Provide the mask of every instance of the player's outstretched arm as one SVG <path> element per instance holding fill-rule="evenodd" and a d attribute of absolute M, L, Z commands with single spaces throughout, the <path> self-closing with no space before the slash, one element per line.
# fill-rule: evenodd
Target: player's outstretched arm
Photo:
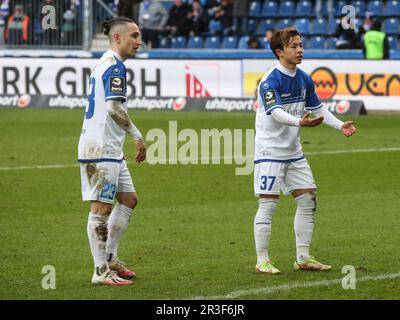
<path fill-rule="evenodd" d="M 137 163 L 143 162 L 146 158 L 146 148 L 142 136 L 140 132 L 133 123 L 130 118 L 129 115 L 119 100 L 108 100 L 107 103 L 107 110 L 110 116 L 115 122 L 119 126 L 132 136 L 135 142 L 137 154 L 136 152 L 136 159 L 135 157 Z"/>
<path fill-rule="evenodd" d="M 312 112 L 317 116 L 322 116 L 324 119 L 323 123 L 324 122 L 325 124 L 334 128 L 341 131 L 346 137 L 349 137 L 355 133 L 356 129 L 354 126 L 354 122 L 350 121 L 344 122 L 337 118 L 325 107 L 327 106 L 322 106 L 322 107 Z"/>

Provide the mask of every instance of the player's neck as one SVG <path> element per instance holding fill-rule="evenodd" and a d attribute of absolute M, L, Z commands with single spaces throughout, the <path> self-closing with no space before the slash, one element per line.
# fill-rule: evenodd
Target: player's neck
<path fill-rule="evenodd" d="M 110 47 L 109 49 L 114 52 L 115 55 L 116 53 L 117 58 L 118 58 L 124 62 L 126 59 L 127 61 L 127 57 L 124 57 L 118 49 L 114 47 Z"/>
<path fill-rule="evenodd" d="M 279 62 L 281 66 L 291 72 L 292 72 L 296 71 L 297 67 L 297 65 L 292 63 L 288 63 L 282 59 Z"/>

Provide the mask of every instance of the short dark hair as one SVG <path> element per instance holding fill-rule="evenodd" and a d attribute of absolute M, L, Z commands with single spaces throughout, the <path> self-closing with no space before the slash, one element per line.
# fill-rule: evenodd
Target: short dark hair
<path fill-rule="evenodd" d="M 382 21 L 380 19 L 376 18 L 377 19 L 373 19 L 373 21 L 371 29 L 373 30 L 380 31 L 382 28 Z"/>
<path fill-rule="evenodd" d="M 270 45 L 270 47 L 272 51 L 278 60 L 279 60 L 279 56 L 277 55 L 276 50 L 279 49 L 284 50 L 284 46 L 285 46 L 289 45 L 290 39 L 293 37 L 297 36 L 301 37 L 301 35 L 296 29 L 291 27 L 292 28 L 286 28 L 282 30 L 276 30 L 273 34 L 271 38 Z"/>
<path fill-rule="evenodd" d="M 108 36 L 112 27 L 116 25 L 122 24 L 133 23 L 134 23 L 134 21 L 126 17 L 116 17 L 109 20 L 105 21 L 102 23 L 103 33 Z"/>

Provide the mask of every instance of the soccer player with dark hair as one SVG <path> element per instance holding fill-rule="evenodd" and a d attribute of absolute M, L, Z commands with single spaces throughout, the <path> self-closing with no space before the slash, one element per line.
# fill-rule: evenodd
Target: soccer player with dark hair
<path fill-rule="evenodd" d="M 276 209 L 281 191 L 285 194 L 291 194 L 297 203 L 297 208 L 294 221 L 294 227 L 296 242 L 296 259 L 294 263 L 294 270 L 305 270 L 322 271 L 331 269 L 331 266 L 319 262 L 310 255 L 309 249 L 312 238 L 314 226 L 314 216 L 317 204 L 316 195 L 316 187 L 310 166 L 304 157 L 300 141 L 300 127 L 313 127 L 318 125 L 322 122 L 342 132 L 344 136 L 349 137 L 354 134 L 356 130 L 352 121 L 343 122 L 336 118 L 320 101 L 315 91 L 314 84 L 312 78 L 296 66 L 302 62 L 304 50 L 300 33 L 295 28 L 287 28 L 283 30 L 276 30 L 271 38 L 270 47 L 280 63 L 265 74 L 259 83 L 257 91 L 260 105 L 256 115 L 254 186 L 256 196 L 259 197 L 259 207 L 254 222 L 254 232 L 257 257 L 256 271 L 265 274 L 277 274 L 281 271 L 274 266 L 270 259 L 268 252 L 271 229 L 272 217 Z"/>
<path fill-rule="evenodd" d="M 127 268 L 118 258 L 117 251 L 122 236 L 126 230 L 131 219 L 132 212 L 137 203 L 137 197 L 129 171 L 123 153 L 123 147 L 126 133 L 132 137 L 136 145 L 136 163 L 144 162 L 146 155 L 146 148 L 140 132 L 135 126 L 129 117 L 125 103 L 126 99 L 126 69 L 124 61 L 136 53 L 141 43 L 141 34 L 137 25 L 130 18 L 118 17 L 103 23 L 104 33 L 108 36 L 110 43 L 110 49 L 105 52 L 93 69 L 90 78 L 90 90 L 81 134 L 78 149 L 78 157 L 81 169 L 82 197 L 84 201 L 91 201 L 87 230 L 90 246 L 94 261 L 94 273 L 92 279 L 92 284 L 115 285 L 129 285 L 135 273 Z M 116 205 L 112 207 L 116 198 Z"/>

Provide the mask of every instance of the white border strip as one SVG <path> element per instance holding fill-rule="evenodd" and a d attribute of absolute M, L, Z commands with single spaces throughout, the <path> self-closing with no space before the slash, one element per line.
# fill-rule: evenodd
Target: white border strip
<path fill-rule="evenodd" d="M 392 148 L 381 148 L 361 149 L 339 150 L 331 150 L 312 152 L 308 152 L 304 154 L 307 156 L 321 155 L 336 154 L 343 154 L 362 153 L 385 152 L 396 152 L 400 151 L 400 147 L 394 147 Z M 61 165 L 56 164 L 52 165 L 40 165 L 26 166 L 4 167 L 0 167 L 0 171 L 24 170 L 41 169 L 49 169 L 68 168 L 79 167 L 79 164 L 71 164 Z M 209 159 L 211 164 L 214 160 L 233 160 L 239 158 L 242 160 L 245 157 L 237 157 L 229 156 L 225 157 L 215 157 L 199 158 L 199 162 Z M 158 163 L 167 164 L 170 160 L 165 159 L 156 160 Z M 245 158 L 248 159 L 252 159 L 255 155 L 246 155 Z M 191 158 L 179 159 L 182 161 L 189 161 Z M 134 161 L 126 161 L 129 163 L 134 163 Z M 177 162 L 175 160 L 174 164 Z"/>
<path fill-rule="evenodd" d="M 211 296 L 207 297 L 203 296 L 194 297 L 187 300 L 215 300 L 234 299 L 239 297 L 257 295 L 267 295 L 275 293 L 281 291 L 291 291 L 295 289 L 307 288 L 321 286 L 329 286 L 341 283 L 343 279 L 335 279 L 333 280 L 326 280 L 310 282 L 297 282 L 292 284 L 288 284 L 272 287 L 257 288 L 251 289 L 234 291 L 221 295 Z M 384 274 L 376 276 L 368 276 L 357 278 L 356 279 L 357 282 L 370 281 L 375 281 L 393 279 L 400 278 L 400 272 L 398 273 Z M 280 277 L 278 276 L 272 276 L 275 277 Z"/>

